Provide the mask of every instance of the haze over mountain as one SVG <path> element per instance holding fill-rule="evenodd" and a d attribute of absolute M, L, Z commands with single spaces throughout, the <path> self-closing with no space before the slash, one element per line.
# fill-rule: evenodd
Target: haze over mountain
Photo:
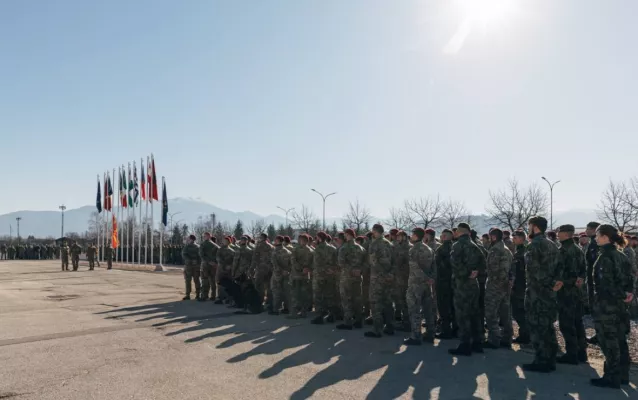
<path fill-rule="evenodd" d="M 264 216 L 248 211 L 237 212 L 220 208 L 199 199 L 187 198 L 175 198 L 169 200 L 169 223 L 182 225 L 195 223 L 200 217 L 206 219 L 213 213 L 218 221 L 234 224 L 239 218 L 245 224 L 262 219 L 269 223 L 277 225 L 285 223 L 285 216 L 273 214 Z M 23 238 L 32 235 L 39 237 L 59 237 L 61 230 L 61 211 L 32 211 L 26 210 L 0 215 L 0 237 L 11 234 L 15 237 L 17 233 L 16 217 L 21 217 L 20 224 L 20 233 Z M 81 233 L 86 231 L 92 214 L 96 211 L 95 206 L 85 206 L 77 209 L 66 210 L 64 216 L 64 229 L 66 233 L 72 232 Z M 554 216 L 554 225 L 569 223 L 573 224 L 577 227 L 584 227 L 587 222 L 598 219 L 594 210 L 571 210 L 563 212 L 557 212 Z M 473 226 L 480 232 L 485 232 L 490 226 L 485 216 L 473 216 L 472 221 Z M 161 218 L 161 203 L 155 203 L 153 210 L 155 227 L 159 225 Z M 326 224 L 331 226 L 334 221 L 340 225 L 340 218 L 326 218 Z M 371 222 L 383 221 L 383 218 L 372 217 Z M 136 215 L 139 219 L 139 209 L 135 209 Z M 141 212 L 145 216 L 145 208 Z M 315 214 L 320 218 L 319 212 Z"/>

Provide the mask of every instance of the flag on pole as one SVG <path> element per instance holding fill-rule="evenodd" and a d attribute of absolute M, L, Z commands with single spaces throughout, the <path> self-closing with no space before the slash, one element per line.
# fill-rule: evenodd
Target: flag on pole
<path fill-rule="evenodd" d="M 152 192 L 150 197 L 151 197 L 155 200 L 159 200 L 158 194 L 157 183 L 156 169 L 155 167 L 154 158 L 152 154 L 151 156 L 151 162 L 152 172 L 151 176 L 152 178 Z"/>
<path fill-rule="evenodd" d="M 164 180 L 163 179 L 162 200 L 162 225 L 167 226 L 168 209 L 167 196 L 166 185 Z"/>
<path fill-rule="evenodd" d="M 127 207 L 126 183 L 126 179 L 125 170 L 123 166 L 120 171 L 120 179 L 119 177 L 120 185 L 119 192 L 121 204 L 122 207 L 125 208 Z"/>
<path fill-rule="evenodd" d="M 105 183 L 105 207 L 104 205 L 105 210 L 110 211 L 112 210 L 112 201 L 113 190 L 111 180 L 109 173 L 107 173 L 107 183 Z"/>
<path fill-rule="evenodd" d="M 147 188 L 148 192 L 147 196 L 149 201 L 152 202 L 153 198 L 152 193 L 152 169 L 149 156 L 148 158 L 147 156 Z"/>
<path fill-rule="evenodd" d="M 129 207 L 133 207 L 135 203 L 133 199 L 137 197 L 135 196 L 134 195 L 134 185 L 133 178 L 131 172 L 130 164 L 129 163 L 128 170 L 128 203 Z"/>
<path fill-rule="evenodd" d="M 146 200 L 146 179 L 144 167 L 143 162 L 141 164 L 140 178 L 141 177 L 140 181 L 141 185 L 141 194 L 142 200 Z M 136 178 L 137 180 L 137 175 Z"/>
<path fill-rule="evenodd" d="M 134 183 L 133 194 L 133 198 L 134 204 L 138 204 L 139 198 L 139 188 L 138 177 L 137 172 L 136 165 L 134 162 L 133 167 L 133 179 Z"/>
<path fill-rule="evenodd" d="M 101 188 L 99 178 L 99 176 L 98 175 L 97 182 L 97 190 L 96 203 L 96 207 L 98 211 L 98 213 L 101 213 L 102 211 L 102 201 Z"/>
<path fill-rule="evenodd" d="M 112 214 L 112 228 L 113 226 L 112 233 L 111 241 L 112 245 L 112 248 L 118 248 L 119 246 L 118 234 L 118 230 L 116 218 L 114 214 Z"/>
<path fill-rule="evenodd" d="M 104 210 L 109 211 L 110 209 L 109 207 L 107 195 L 108 191 L 108 172 L 105 176 L 104 180 L 103 201 L 103 206 Z"/>

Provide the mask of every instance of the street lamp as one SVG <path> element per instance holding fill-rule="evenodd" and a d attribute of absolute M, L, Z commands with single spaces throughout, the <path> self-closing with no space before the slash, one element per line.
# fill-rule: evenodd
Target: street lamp
<path fill-rule="evenodd" d="M 64 205 L 60 205 L 59 208 L 61 211 L 61 238 L 64 237 L 64 211 L 66 210 L 66 206 Z"/>
<path fill-rule="evenodd" d="M 289 212 L 293 211 L 295 209 L 294 207 L 289 209 L 285 209 L 279 206 L 275 206 L 279 209 L 285 212 L 285 219 L 286 223 L 285 226 L 287 229 L 288 225 L 288 216 Z"/>
<path fill-rule="evenodd" d="M 336 192 L 334 192 L 324 196 L 323 194 L 314 189 L 312 189 L 310 190 L 318 194 L 322 197 L 323 203 L 323 230 L 325 230 L 325 205 L 326 199 L 332 195 L 336 194 Z"/>
<path fill-rule="evenodd" d="M 17 233 L 18 247 L 20 244 L 20 219 L 21 221 L 22 217 L 16 217 L 17 225 Z"/>
<path fill-rule="evenodd" d="M 550 183 L 550 182 L 547 178 L 543 176 L 542 179 L 547 182 L 550 188 L 550 230 L 553 230 L 553 189 L 556 184 L 560 182 L 560 180 Z"/>
<path fill-rule="evenodd" d="M 179 214 L 183 212 L 180 211 L 179 212 L 175 212 L 175 213 L 168 214 L 169 218 L 169 226 L 173 227 L 172 221 L 174 216 Z"/>

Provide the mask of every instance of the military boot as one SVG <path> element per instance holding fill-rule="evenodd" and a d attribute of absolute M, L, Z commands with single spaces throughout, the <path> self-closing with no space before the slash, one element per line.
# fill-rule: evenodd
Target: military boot
<path fill-rule="evenodd" d="M 616 378 L 617 379 L 612 379 L 605 376 L 601 377 L 603 378 L 594 378 L 590 380 L 590 382 L 593 386 L 600 387 L 612 388 L 616 389 L 620 389 L 620 380 Z"/>
<path fill-rule="evenodd" d="M 466 342 L 461 342 L 458 347 L 453 349 L 448 349 L 448 353 L 452 355 L 463 356 L 471 356 L 472 354 L 472 347 L 470 343 Z"/>
<path fill-rule="evenodd" d="M 312 324 L 324 324 L 324 318 L 322 314 L 318 315 L 309 322 Z"/>
<path fill-rule="evenodd" d="M 421 339 L 416 338 L 412 337 L 408 337 L 410 338 L 406 338 L 403 340 L 403 344 L 410 346 L 410 345 L 415 346 L 420 346 L 422 343 Z"/>
<path fill-rule="evenodd" d="M 336 325 L 336 329 L 343 330 L 352 330 L 353 328 L 353 326 L 349 324 L 343 323 Z"/>

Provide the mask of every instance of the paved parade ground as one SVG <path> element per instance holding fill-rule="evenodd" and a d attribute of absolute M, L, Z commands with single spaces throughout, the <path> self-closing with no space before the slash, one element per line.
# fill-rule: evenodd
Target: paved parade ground
<path fill-rule="evenodd" d="M 433 346 L 407 348 L 401 344 L 401 336 L 367 339 L 360 330 L 346 332 L 336 331 L 334 325 L 314 326 L 305 321 L 291 323 L 281 316 L 255 315 L 235 315 L 230 308 L 210 302 L 181 301 L 183 280 L 178 268 L 163 272 L 148 272 L 98 269 L 90 272 L 82 265 L 79 272 L 61 272 L 57 261 L 0 261 L 0 399 L 202 399 L 304 399 L 308 398 L 347 399 L 383 399 L 404 398 L 427 399 L 566 399 L 638 399 L 635 383 L 638 377 L 632 367 L 631 385 L 619 390 L 593 388 L 588 382 L 602 367 L 602 359 L 594 359 L 590 365 L 558 366 L 558 372 L 548 375 L 523 373 L 518 366 L 531 360 L 530 350 L 487 350 L 483 355 L 457 359 L 446 353 L 457 341 L 438 342 Z"/>

